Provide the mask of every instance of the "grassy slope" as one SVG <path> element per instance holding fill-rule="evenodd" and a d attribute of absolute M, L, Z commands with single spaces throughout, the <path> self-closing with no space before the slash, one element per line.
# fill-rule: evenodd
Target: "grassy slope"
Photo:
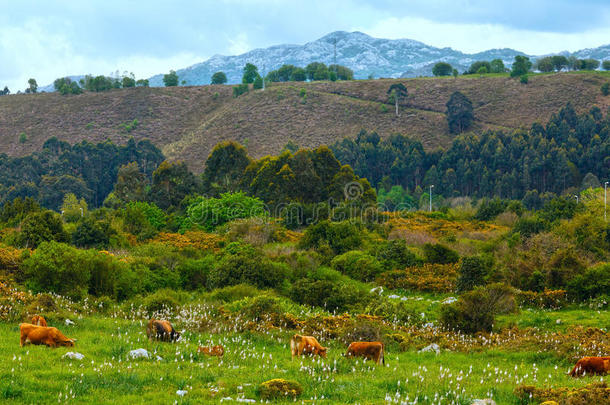
<path fill-rule="evenodd" d="M 150 342 L 145 338 L 143 324 L 129 320 L 93 317 L 77 319 L 77 325 L 72 327 L 58 325 L 67 336 L 79 339 L 74 349 L 59 348 L 54 350 L 38 346 L 18 347 L 18 325 L 0 323 L 0 399 L 9 399 L 8 403 L 48 403 L 56 401 L 72 403 L 170 403 L 177 399 L 179 403 L 218 403 L 221 398 L 257 398 L 255 389 L 261 382 L 274 378 L 296 379 L 304 388 L 303 400 L 318 398 L 315 403 L 383 403 L 387 393 L 394 397 L 398 391 L 402 400 L 408 395 L 412 401 L 419 392 L 421 403 L 433 403 L 424 399 L 441 395 L 457 402 L 445 400 L 440 403 L 469 403 L 471 399 L 493 396 L 498 404 L 517 404 L 512 392 L 517 384 L 579 387 L 600 379 L 596 377 L 580 380 L 567 377 L 570 365 L 548 353 L 487 351 L 472 353 L 443 352 L 439 357 L 431 353 L 420 354 L 414 351 L 399 352 L 388 349 L 385 367 L 343 358 L 344 346 L 335 342 L 321 342 L 330 347 L 328 360 L 291 359 L 288 344 L 290 333 L 278 331 L 265 334 L 229 332 L 215 335 L 186 332 L 184 341 L 175 344 Z M 222 360 L 197 355 L 196 348 L 200 344 L 224 344 L 227 353 Z M 127 355 L 130 350 L 142 347 L 155 352 L 162 360 L 128 360 Z M 86 355 L 83 361 L 61 359 L 69 349 Z M 182 400 L 175 394 L 179 388 L 189 392 Z M 601 314 L 607 322 L 607 310 Z M 517 318 L 530 317 L 524 313 Z M 566 318 L 559 311 L 557 317 Z"/>
<path fill-rule="evenodd" d="M 22 155 L 39 149 L 45 140 L 53 136 L 73 142 L 84 140 L 99 141 L 107 139 L 122 143 L 131 136 L 150 139 L 162 148 L 169 158 L 185 160 L 198 172 L 211 149 L 219 140 L 234 139 L 247 143 L 251 154 L 256 157 L 278 152 L 290 138 L 304 148 L 331 143 L 345 136 L 355 136 L 360 129 L 376 130 L 383 136 L 398 132 L 418 137 L 429 148 L 448 145 L 452 137 L 447 131 L 444 113 L 446 102 L 453 91 L 461 90 L 474 102 L 476 120 L 474 129 L 528 127 L 535 121 L 544 122 L 569 100 L 579 112 L 597 105 L 604 111 L 610 104 L 610 97 L 602 97 L 599 88 L 610 77 L 608 73 L 577 73 L 534 75 L 527 86 L 505 76 L 402 79 L 410 93 L 400 117 L 395 117 L 392 105 L 386 105 L 387 112 L 383 112 L 387 89 L 394 80 L 380 80 L 347 82 L 283 83 L 233 99 L 230 86 L 212 86 L 165 88 L 137 88 L 74 96 L 62 96 L 57 94 L 15 95 L 0 98 L 0 150 L 10 155 Z M 121 124 L 130 122 L 136 118 L 141 124 L 130 133 L 120 128 Z M 22 131 L 28 137 L 25 143 L 19 143 L 19 135 Z M 300 88 L 306 89 L 306 98 L 300 96 Z"/>

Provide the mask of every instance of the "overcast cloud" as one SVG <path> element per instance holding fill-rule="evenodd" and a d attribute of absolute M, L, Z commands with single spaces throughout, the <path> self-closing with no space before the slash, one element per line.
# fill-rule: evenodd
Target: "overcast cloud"
<path fill-rule="evenodd" d="M 481 1 L 477 0 L 380 0 L 374 1 L 352 0 L 291 2 L 275 0 L 157 1 L 99 0 L 29 1 L 0 0 L 0 86 L 8 85 L 13 92 L 26 87 L 28 78 L 35 77 L 40 85 L 48 84 L 58 77 L 79 74 L 109 74 L 117 70 L 134 72 L 138 79 L 185 67 L 204 60 L 216 54 L 239 54 L 255 48 L 285 43 L 303 44 L 336 30 L 361 31 L 373 36 L 393 39 L 410 38 L 438 47 L 449 47 L 469 53 L 488 49 L 509 47 L 531 54 L 539 54 L 595 47 L 610 43 L 610 2 L 606 0 Z"/>

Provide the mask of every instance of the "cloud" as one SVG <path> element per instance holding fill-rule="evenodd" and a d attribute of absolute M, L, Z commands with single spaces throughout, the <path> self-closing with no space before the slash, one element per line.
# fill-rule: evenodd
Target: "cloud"
<path fill-rule="evenodd" d="M 509 47 L 530 54 L 537 55 L 558 52 L 566 50 L 574 51 L 589 47 L 595 47 L 607 44 L 610 40 L 610 26 L 588 30 L 576 35 L 568 33 L 552 32 L 539 32 L 513 28 L 497 24 L 459 23 L 442 23 L 422 18 L 413 17 L 397 18 L 391 17 L 367 26 L 359 26 L 353 28 L 377 37 L 397 39 L 402 38 L 411 38 L 438 47 L 450 47 L 468 53 L 475 53 L 489 49 Z"/>

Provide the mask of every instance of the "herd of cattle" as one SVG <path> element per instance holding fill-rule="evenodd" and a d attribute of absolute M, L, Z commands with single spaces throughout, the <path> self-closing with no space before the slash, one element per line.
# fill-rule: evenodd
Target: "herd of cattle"
<path fill-rule="evenodd" d="M 31 323 L 20 323 L 20 346 L 27 344 L 44 345 L 54 348 L 60 346 L 73 347 L 76 339 L 67 338 L 56 327 L 48 327 L 45 319 L 38 314 L 32 318 Z M 582 357 L 568 374 L 573 377 L 589 375 L 604 375 L 610 372 L 610 356 L 605 357 Z M 352 342 L 348 347 L 345 357 L 362 357 L 378 364 L 385 364 L 384 357 L 384 346 L 382 342 Z M 295 334 L 290 341 L 291 356 L 316 355 L 326 358 L 327 348 L 322 346 L 315 337 Z M 176 342 L 180 337 L 180 333 L 175 330 L 169 321 L 151 319 L 145 328 L 148 339 L 169 342 Z M 224 348 L 220 345 L 206 347 L 198 347 L 198 353 L 220 357 L 224 355 Z"/>

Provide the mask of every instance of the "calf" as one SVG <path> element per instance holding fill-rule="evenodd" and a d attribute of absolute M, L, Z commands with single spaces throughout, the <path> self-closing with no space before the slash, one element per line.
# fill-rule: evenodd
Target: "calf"
<path fill-rule="evenodd" d="M 20 326 L 20 344 L 22 347 L 26 344 L 30 343 L 36 345 L 45 345 L 52 348 L 63 346 L 70 347 L 74 346 L 74 339 L 70 339 L 64 336 L 57 328 L 51 327 L 46 327 L 23 323 Z"/>
<path fill-rule="evenodd" d="M 47 325 L 45 318 L 39 315 L 35 315 L 32 317 L 31 324 L 33 324 L 34 325 L 46 327 Z"/>
<path fill-rule="evenodd" d="M 385 364 L 384 357 L 384 346 L 382 342 L 352 342 L 348 347 L 345 357 L 364 357 L 365 359 L 374 360 L 378 364 Z"/>
<path fill-rule="evenodd" d="M 212 347 L 207 346 L 205 347 L 199 346 L 197 350 L 198 353 L 201 353 L 210 356 L 215 356 L 222 357 L 224 354 L 224 349 L 222 345 L 217 345 L 215 346 L 210 346 Z"/>
<path fill-rule="evenodd" d="M 587 375 L 602 375 L 607 374 L 610 370 L 610 356 L 603 357 L 584 357 L 578 361 L 572 370 L 569 374 L 572 377 L 577 377 Z"/>
<path fill-rule="evenodd" d="M 296 356 L 300 356 L 304 354 L 314 355 L 318 355 L 322 357 L 326 358 L 327 349 L 326 347 L 322 347 L 315 337 L 311 336 L 303 336 L 296 334 L 291 338 L 290 344 L 292 357 Z"/>
<path fill-rule="evenodd" d="M 151 319 L 148 324 L 146 330 L 147 337 L 150 339 L 156 339 L 156 340 L 173 342 L 178 340 L 180 337 L 180 333 L 175 330 L 169 321 L 165 320 L 159 320 Z"/>

